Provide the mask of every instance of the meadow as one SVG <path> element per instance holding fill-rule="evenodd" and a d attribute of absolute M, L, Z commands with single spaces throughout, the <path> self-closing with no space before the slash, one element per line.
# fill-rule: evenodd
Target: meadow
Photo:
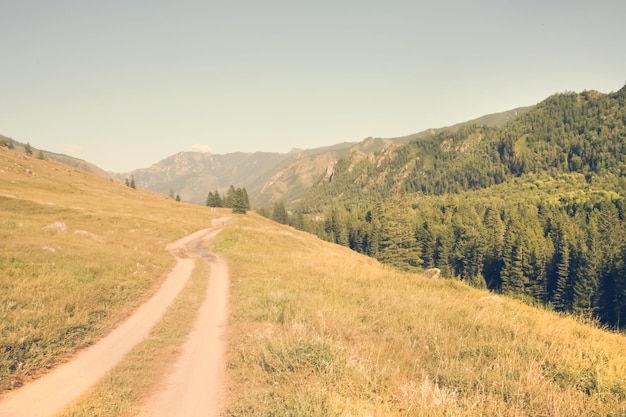
<path fill-rule="evenodd" d="M 194 271 L 188 283 L 162 319 L 155 327 L 147 339 L 139 344 L 110 372 L 97 384 L 59 413 L 57 417 L 127 417 L 136 416 L 140 411 L 142 405 L 164 384 L 164 379 L 178 355 L 180 347 L 193 327 L 197 312 L 203 302 L 208 284 L 209 265 L 198 257 Z"/>
<path fill-rule="evenodd" d="M 518 301 L 472 288 L 457 280 L 429 280 L 420 275 L 400 272 L 352 251 L 252 214 L 234 217 L 212 243 L 213 250 L 228 258 L 231 275 L 230 317 L 227 332 L 229 342 L 223 416 L 626 416 L 626 337 L 578 319 L 531 307 Z M 157 288 L 175 259 L 165 249 L 165 244 L 211 224 L 211 220 L 228 212 L 186 204 L 69 168 L 0 148 L 0 391 L 21 385 L 98 339 L 127 316 Z M 136 347 L 108 376 L 64 412 L 63 416 L 132 416 L 160 384 L 192 324 L 206 286 L 207 267 L 199 260 L 194 276 L 148 339 Z"/>
<path fill-rule="evenodd" d="M 206 208 L 177 202 L 154 193 L 131 189 L 120 183 L 82 172 L 58 163 L 27 156 L 18 151 L 0 147 L 0 392 L 17 387 L 69 357 L 79 349 L 92 343 L 108 332 L 154 292 L 174 262 L 174 257 L 165 250 L 166 244 L 199 229 L 209 227 L 217 215 Z"/>
<path fill-rule="evenodd" d="M 610 416 L 626 415 L 626 338 L 570 317 L 566 317 L 484 291 L 476 290 L 457 280 L 430 280 L 418 275 L 399 272 L 349 250 L 316 239 L 288 227 L 252 215 L 238 220 L 216 237 L 215 250 L 230 258 L 232 279 L 230 338 L 225 416 L 243 416 Z"/>

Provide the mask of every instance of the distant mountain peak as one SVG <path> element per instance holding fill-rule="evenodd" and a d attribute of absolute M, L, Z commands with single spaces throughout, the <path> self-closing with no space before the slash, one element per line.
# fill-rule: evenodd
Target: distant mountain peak
<path fill-rule="evenodd" d="M 190 152 L 208 154 L 212 154 L 213 152 L 211 148 L 207 145 L 197 144 L 194 145 L 193 144 L 189 150 Z"/>

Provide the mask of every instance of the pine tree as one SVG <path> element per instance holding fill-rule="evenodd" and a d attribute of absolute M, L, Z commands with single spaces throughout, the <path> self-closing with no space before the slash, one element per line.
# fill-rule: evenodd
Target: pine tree
<path fill-rule="evenodd" d="M 381 232 L 382 226 L 381 226 L 384 216 L 382 209 L 382 204 L 378 198 L 366 212 L 365 217 L 365 223 L 364 227 L 366 227 L 363 246 L 364 253 L 378 260 L 380 256 Z"/>
<path fill-rule="evenodd" d="M 232 207 L 232 212 L 235 214 L 246 214 L 247 211 L 247 207 L 244 196 L 242 188 L 237 188 L 234 193 L 232 199 L 233 202 Z"/>
<path fill-rule="evenodd" d="M 502 283 L 502 292 L 509 294 L 524 294 L 525 284 L 525 278 L 523 274 L 523 266 L 524 250 L 520 245 L 519 241 L 515 241 L 510 248 L 510 249 L 505 252 L 503 259 L 504 263 L 501 275 Z"/>
<path fill-rule="evenodd" d="M 486 288 L 486 282 L 482 274 L 482 270 L 484 257 L 484 247 L 480 241 L 480 237 L 477 233 L 473 235 L 468 235 L 462 247 L 462 259 L 461 263 L 462 269 L 460 272 L 461 277 L 473 285 L 480 288 Z"/>
<path fill-rule="evenodd" d="M 547 269 L 549 262 L 553 255 L 554 250 L 551 239 L 543 237 L 530 244 L 530 250 L 528 262 L 525 273 L 528 278 L 528 293 L 537 301 L 541 303 L 546 303 L 548 299 Z"/>
<path fill-rule="evenodd" d="M 245 187 L 243 188 L 242 189 L 242 195 L 243 201 L 247 210 L 250 210 L 251 208 L 251 207 L 247 191 Z"/>
<path fill-rule="evenodd" d="M 223 207 L 232 208 L 233 208 L 235 200 L 235 196 L 236 190 L 234 186 L 230 185 L 229 189 L 228 189 L 226 197 L 223 199 L 222 204 L 223 202 Z"/>
<path fill-rule="evenodd" d="M 505 225 L 501 218 L 500 210 L 494 206 L 489 206 L 485 211 L 483 223 L 486 236 L 485 239 L 485 250 L 482 273 L 486 281 L 488 288 L 495 290 L 501 288 L 501 272 L 503 267 L 502 256 L 502 250 L 504 241 Z"/>
<path fill-rule="evenodd" d="M 129 188 L 136 189 L 136 187 L 134 175 L 132 175 L 131 178 L 129 185 L 131 187 Z"/>
<path fill-rule="evenodd" d="M 378 259 L 380 255 L 380 242 L 381 226 L 379 220 L 373 220 L 370 224 L 368 228 L 367 233 L 365 237 L 364 249 L 366 254 L 371 257 Z"/>
<path fill-rule="evenodd" d="M 592 253 L 585 243 L 579 241 L 576 251 L 575 259 L 576 259 L 575 265 L 572 306 L 572 311 L 587 317 L 591 317 L 595 314 L 597 293 L 599 284 L 598 277 L 598 272 L 596 268 Z"/>
<path fill-rule="evenodd" d="M 621 273 L 623 262 L 621 256 L 621 252 L 624 247 L 624 224 L 620 219 L 619 212 L 613 202 L 609 201 L 605 201 L 600 205 L 598 219 L 598 229 L 602 240 L 601 245 L 602 261 L 599 267 L 600 274 L 598 294 L 599 302 L 598 314 L 603 321 L 608 323 L 617 324 L 621 318 L 620 310 L 619 306 L 624 299 L 620 300 L 620 282 L 624 276 Z"/>
<path fill-rule="evenodd" d="M 626 244 L 623 244 L 621 252 L 621 261 L 615 277 L 615 296 L 614 298 L 616 315 L 616 319 L 615 323 L 617 328 L 622 328 L 626 327 L 624 321 L 626 318 Z"/>
<path fill-rule="evenodd" d="M 523 271 L 525 253 L 525 249 L 521 238 L 522 230 L 515 220 L 511 219 L 507 223 L 503 241 L 502 255 L 503 263 L 503 267 L 501 273 L 501 281 L 502 279 L 501 289 L 503 293 L 516 294 L 524 294 L 526 286 L 526 278 Z"/>
<path fill-rule="evenodd" d="M 306 230 L 305 227 L 304 215 L 299 211 L 294 213 L 289 224 L 293 227 L 299 230 Z M 261 213 L 256 212 L 259 214 Z"/>
<path fill-rule="evenodd" d="M 334 207 L 330 213 L 328 217 L 328 227 L 333 239 L 333 242 L 342 246 L 349 246 L 349 235 L 347 221 L 347 215 L 344 208 L 340 208 Z"/>
<path fill-rule="evenodd" d="M 218 191 L 216 189 L 215 192 L 210 191 L 207 197 L 206 204 L 209 207 L 221 207 L 222 205 L 221 199 Z"/>
<path fill-rule="evenodd" d="M 557 278 L 556 286 L 553 297 L 553 304 L 558 311 L 567 311 L 571 309 L 570 288 L 570 252 L 569 245 L 564 241 L 562 241 L 557 249 L 557 255 L 558 259 L 556 272 Z"/>
<path fill-rule="evenodd" d="M 289 218 L 286 208 L 285 210 L 284 202 L 280 201 L 279 202 L 275 202 L 273 207 L 272 214 L 272 220 L 282 224 L 288 224 L 289 220 Z"/>
<path fill-rule="evenodd" d="M 416 233 L 416 241 L 421 242 L 421 257 L 423 261 L 423 266 L 426 268 L 433 268 L 435 265 L 435 261 L 436 239 L 432 232 L 430 227 L 428 221 L 424 221 L 424 222 L 421 228 L 417 228 Z"/>
<path fill-rule="evenodd" d="M 391 201 L 386 207 L 386 211 L 382 225 L 380 244 L 380 251 L 379 258 L 381 262 L 388 263 L 402 269 L 411 270 L 422 267 L 424 261 L 420 258 L 421 250 L 415 238 L 415 228 L 410 218 L 411 212 L 411 208 L 401 195 L 395 194 Z"/>
<path fill-rule="evenodd" d="M 31 155 L 33 154 L 33 151 L 31 146 L 29 142 L 26 143 L 24 150 L 26 154 Z"/>
<path fill-rule="evenodd" d="M 437 235 L 435 249 L 435 260 L 436 258 L 435 266 L 441 270 L 441 275 L 444 277 L 450 278 L 454 277 L 454 271 L 450 262 L 452 250 L 454 243 L 454 237 L 449 227 L 439 227 Z"/>

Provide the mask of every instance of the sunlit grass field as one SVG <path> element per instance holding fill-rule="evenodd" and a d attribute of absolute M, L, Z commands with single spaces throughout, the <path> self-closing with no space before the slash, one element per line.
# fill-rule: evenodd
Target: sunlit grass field
<path fill-rule="evenodd" d="M 213 242 L 213 248 L 228 259 L 232 278 L 224 416 L 626 416 L 626 338 L 562 316 L 472 288 L 453 280 L 432 280 L 384 267 L 374 260 L 254 215 L 235 216 Z M 72 355 L 79 348 L 94 342 L 129 314 L 156 289 L 175 259 L 165 250 L 165 244 L 211 224 L 211 220 L 228 212 L 181 203 L 69 168 L 0 147 L 0 392 L 25 382 Z M 205 287 L 206 269 L 201 268 L 147 341 L 137 346 L 114 371 L 64 413 L 73 416 L 92 415 L 111 416 L 132 415 L 158 384 L 185 338 Z M 63 222 L 65 229 L 47 226 Z"/>
<path fill-rule="evenodd" d="M 209 264 L 197 257 L 195 270 L 186 286 L 148 337 L 140 343 L 110 372 L 97 384 L 57 415 L 57 417 L 135 417 L 152 394 L 162 387 L 165 377 L 171 370 L 171 366 L 176 361 L 181 345 L 185 342 L 187 335 L 193 328 L 197 313 L 204 300 L 210 271 Z"/>
<path fill-rule="evenodd" d="M 230 258 L 233 278 L 226 406 L 225 416 L 619 416 L 626 415 L 626 338 L 522 303 L 471 288 L 456 280 L 431 280 L 386 268 L 373 260 L 255 216 L 240 218 L 216 238 L 215 249 Z"/>
<path fill-rule="evenodd" d="M 80 348 L 94 342 L 127 316 L 154 291 L 175 260 L 165 249 L 165 244 L 201 228 L 210 227 L 211 219 L 219 215 L 207 208 L 180 203 L 153 193 L 131 189 L 122 184 L 88 174 L 51 161 L 43 161 L 19 151 L 0 147 L 0 392 L 18 386 L 63 360 Z"/>

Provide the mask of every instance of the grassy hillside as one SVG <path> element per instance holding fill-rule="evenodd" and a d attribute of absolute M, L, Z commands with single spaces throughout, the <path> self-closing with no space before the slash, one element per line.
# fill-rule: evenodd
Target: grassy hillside
<path fill-rule="evenodd" d="M 411 416 L 494 415 L 521 416 L 624 415 L 626 411 L 626 359 L 622 353 L 626 338 L 522 303 L 472 288 L 457 280 L 431 280 L 386 268 L 374 260 L 255 216 L 241 218 L 218 236 L 214 247 L 230 259 L 233 277 L 228 372 L 227 415 L 240 416 L 336 415 L 345 416 Z"/>
<path fill-rule="evenodd" d="M 31 147 L 34 156 L 48 160 L 52 160 L 71 167 L 100 176 L 107 179 L 110 176 L 106 172 L 99 167 L 91 163 L 81 159 L 67 155 L 41 150 Z M 21 143 L 3 135 L 0 135 L 0 146 L 11 147 L 19 151 L 23 152 L 26 146 L 26 144 Z"/>
<path fill-rule="evenodd" d="M 487 287 L 498 292 L 514 294 L 555 309 L 596 318 L 613 327 L 623 327 L 626 314 L 626 157 L 626 91 L 625 87 L 615 93 L 603 94 L 593 91 L 553 95 L 526 112 L 498 127 L 468 125 L 415 140 L 405 146 L 376 154 L 374 158 L 345 158 L 336 164 L 333 175 L 313 188 L 290 221 L 292 225 L 399 267 L 409 269 L 438 267 L 446 277 L 458 277 L 479 287 Z"/>
<path fill-rule="evenodd" d="M 626 411 L 626 359 L 623 354 L 625 337 L 468 286 L 456 280 L 428 280 L 418 275 L 400 272 L 344 248 L 251 214 L 237 217 L 214 241 L 214 249 L 229 258 L 232 281 L 225 415 L 241 416 L 334 415 L 416 415 L 498 415 L 517 416 L 624 415 Z M 163 250 L 166 243 L 211 223 L 211 209 L 181 203 L 90 175 L 56 163 L 23 156 L 21 152 L 0 148 L 0 379 L 3 390 L 19 384 L 95 340 L 132 311 L 157 286 L 173 259 Z M 192 294 L 204 291 L 197 278 L 185 291 L 161 327 L 90 394 L 68 411 L 73 416 L 109 416 L 132 415 L 176 354 L 176 345 L 185 339 L 174 329 L 189 328 L 194 309 L 179 310 L 198 301 Z M 62 221 L 66 229 L 46 226 Z"/>
<path fill-rule="evenodd" d="M 207 208 L 177 203 L 156 194 L 128 188 L 123 185 L 55 162 L 24 155 L 23 150 L 0 147 L 0 392 L 16 386 L 61 361 L 77 349 L 93 342 L 125 317 L 153 291 L 173 262 L 173 258 L 165 249 L 166 244 L 195 230 L 210 226 L 211 218 L 215 216 Z"/>

